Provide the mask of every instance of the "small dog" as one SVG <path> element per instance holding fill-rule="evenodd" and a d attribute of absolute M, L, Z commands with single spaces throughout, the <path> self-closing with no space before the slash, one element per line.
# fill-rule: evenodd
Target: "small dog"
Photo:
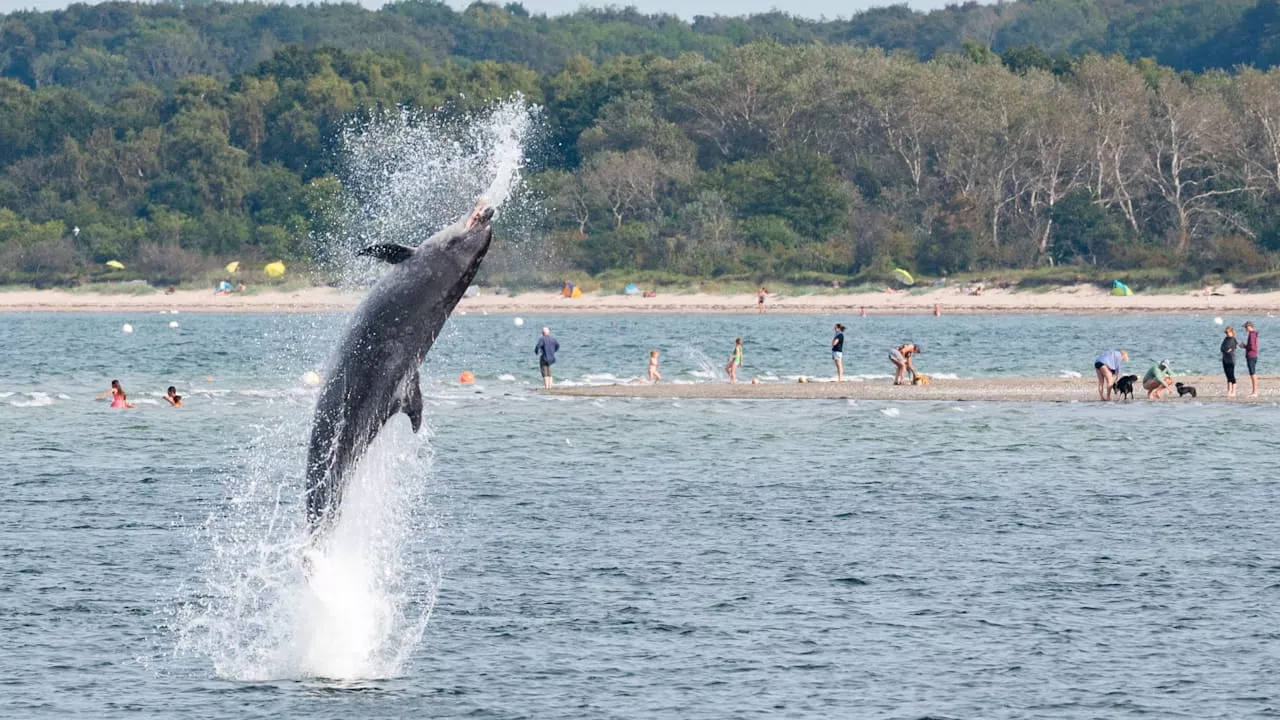
<path fill-rule="evenodd" d="M 930 385 L 930 376 L 921 373 L 917 373 L 913 375 L 911 383 L 913 385 Z"/>
<path fill-rule="evenodd" d="M 1135 374 L 1119 377 L 1111 387 L 1112 391 L 1119 394 L 1121 398 L 1133 399 L 1134 393 L 1134 386 L 1139 378 Z"/>
<path fill-rule="evenodd" d="M 1197 398 L 1197 391 L 1195 387 L 1190 385 L 1179 382 L 1175 383 L 1175 387 L 1178 393 L 1179 397 L 1182 397 L 1189 394 L 1193 398 Z"/>

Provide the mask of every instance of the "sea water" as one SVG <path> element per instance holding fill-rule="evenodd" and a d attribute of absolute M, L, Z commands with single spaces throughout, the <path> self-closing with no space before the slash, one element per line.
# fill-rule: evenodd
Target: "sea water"
<path fill-rule="evenodd" d="M 579 399 L 540 396 L 533 346 L 540 325 L 549 324 L 563 345 L 556 371 L 568 381 L 643 375 L 649 348 L 663 349 L 663 375 L 695 382 L 743 336 L 746 375 L 822 375 L 831 324 L 847 323 L 846 372 L 883 376 L 889 345 L 918 339 L 924 370 L 966 377 L 1081 373 L 1087 386 L 1097 350 L 1127 346 L 1140 373 L 1146 358 L 1167 359 L 1186 371 L 1213 371 L 1218 333 L 1208 317 L 1104 317 L 544 316 L 515 329 L 509 317 L 469 315 L 451 320 L 423 369 L 428 429 L 413 437 L 403 416 L 392 419 L 364 477 L 387 481 L 355 516 L 386 518 L 405 534 L 379 539 L 380 526 L 354 526 L 355 547 L 397 549 L 361 568 L 362 559 L 336 557 L 345 607 L 294 606 L 259 587 L 306 589 L 292 555 L 278 551 L 300 523 L 306 441 L 316 390 L 300 379 L 324 358 L 341 328 L 341 316 L 185 314 L 180 330 L 149 314 L 5 314 L 0 365 L 0 717 L 667 717 L 1265 717 L 1278 707 L 1280 567 L 1275 407 L 1194 403 L 1077 404 Z M 240 619 L 202 636 L 190 613 L 227 596 L 245 603 L 235 612 L 208 614 L 211 623 Z M 91 398 L 119 378 L 140 409 L 116 412 Z M 188 398 L 178 411 L 157 402 L 170 383 Z M 301 622 L 307 643 L 269 642 Z M 464 368 L 481 378 L 473 387 L 454 382 Z M 1265 340 L 1271 320 L 1255 317 Z"/>

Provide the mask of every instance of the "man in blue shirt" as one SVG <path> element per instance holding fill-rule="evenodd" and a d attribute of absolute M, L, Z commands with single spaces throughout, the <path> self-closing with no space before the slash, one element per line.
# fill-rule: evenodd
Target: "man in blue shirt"
<path fill-rule="evenodd" d="M 539 358 L 539 366 L 545 389 L 550 389 L 552 385 L 552 376 L 551 367 L 556 361 L 555 353 L 559 350 L 559 344 L 551 335 L 548 327 L 543 327 L 541 331 L 542 334 L 535 347 L 535 353 Z"/>
<path fill-rule="evenodd" d="M 1111 396 L 1111 388 L 1117 378 L 1121 376 L 1121 362 L 1130 360 L 1126 350 L 1108 350 L 1099 355 L 1095 360 L 1095 368 L 1098 380 L 1098 393 L 1101 401 L 1108 401 Z"/>

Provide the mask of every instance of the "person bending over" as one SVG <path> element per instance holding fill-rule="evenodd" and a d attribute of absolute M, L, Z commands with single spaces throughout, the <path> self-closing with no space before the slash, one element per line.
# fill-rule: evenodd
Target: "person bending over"
<path fill-rule="evenodd" d="M 1162 360 L 1148 370 L 1143 379 L 1143 386 L 1148 392 L 1148 400 L 1161 400 L 1163 394 L 1173 387 L 1174 383 L 1173 377 L 1169 369 L 1168 360 Z"/>

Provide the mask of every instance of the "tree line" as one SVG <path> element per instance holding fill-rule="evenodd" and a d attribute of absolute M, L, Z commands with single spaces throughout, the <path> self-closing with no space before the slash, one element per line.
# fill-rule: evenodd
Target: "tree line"
<path fill-rule="evenodd" d="M 886 52 L 785 30 L 829 26 L 776 15 L 641 23 L 634 11 L 588 11 L 564 18 L 531 17 L 518 6 L 475 5 L 458 14 L 440 4 L 414 2 L 372 13 L 354 6 L 108 5 L 4 16 L 0 119 L 0 281 L 71 280 L 111 258 L 160 283 L 192 278 L 214 258 L 309 260 L 343 192 L 334 144 L 344 126 L 389 109 L 447 107 L 463 114 L 518 91 L 542 106 L 547 135 L 530 180 L 547 207 L 546 240 L 560 266 L 587 272 L 655 270 L 687 276 L 873 277 L 899 266 L 930 275 L 1045 266 L 1164 269 L 1172 276 L 1266 273 L 1280 255 L 1280 72 L 1243 66 L 1195 73 L 1121 55 L 1053 54 L 1033 45 L 1005 48 L 974 40 L 917 53 Z M 332 30 L 335 44 L 359 45 L 360 24 L 416 12 L 396 21 L 420 34 L 396 47 L 349 49 L 325 46 L 306 28 Z M 1000 28 L 1031 27 L 1035 14 L 1074 5 L 1054 0 L 997 6 L 989 12 L 1013 14 Z M 270 27 L 289 38 L 281 17 L 311 40 L 298 44 L 260 43 L 258 57 L 241 45 Z M 538 57 L 502 33 L 530 26 L 558 53 Z M 967 5 L 927 14 L 905 12 L 916 25 L 991 8 Z M 96 48 L 118 72 L 68 59 Z M 1242 22 L 1275 5 L 1226 3 Z M 606 38 L 634 40 L 628 51 L 606 55 Z M 502 52 L 465 38 L 482 26 Z M 153 36 L 154 48 L 138 39 L 140 17 Z M 59 75 L 60 62 L 87 69 L 83 75 Z M 1129 9 L 1143 2 L 1074 4 Z M 186 45 L 183 36 L 206 52 L 199 64 Z M 777 24 L 755 36 L 741 29 Z M 364 44 L 393 42 L 394 32 Z"/>

